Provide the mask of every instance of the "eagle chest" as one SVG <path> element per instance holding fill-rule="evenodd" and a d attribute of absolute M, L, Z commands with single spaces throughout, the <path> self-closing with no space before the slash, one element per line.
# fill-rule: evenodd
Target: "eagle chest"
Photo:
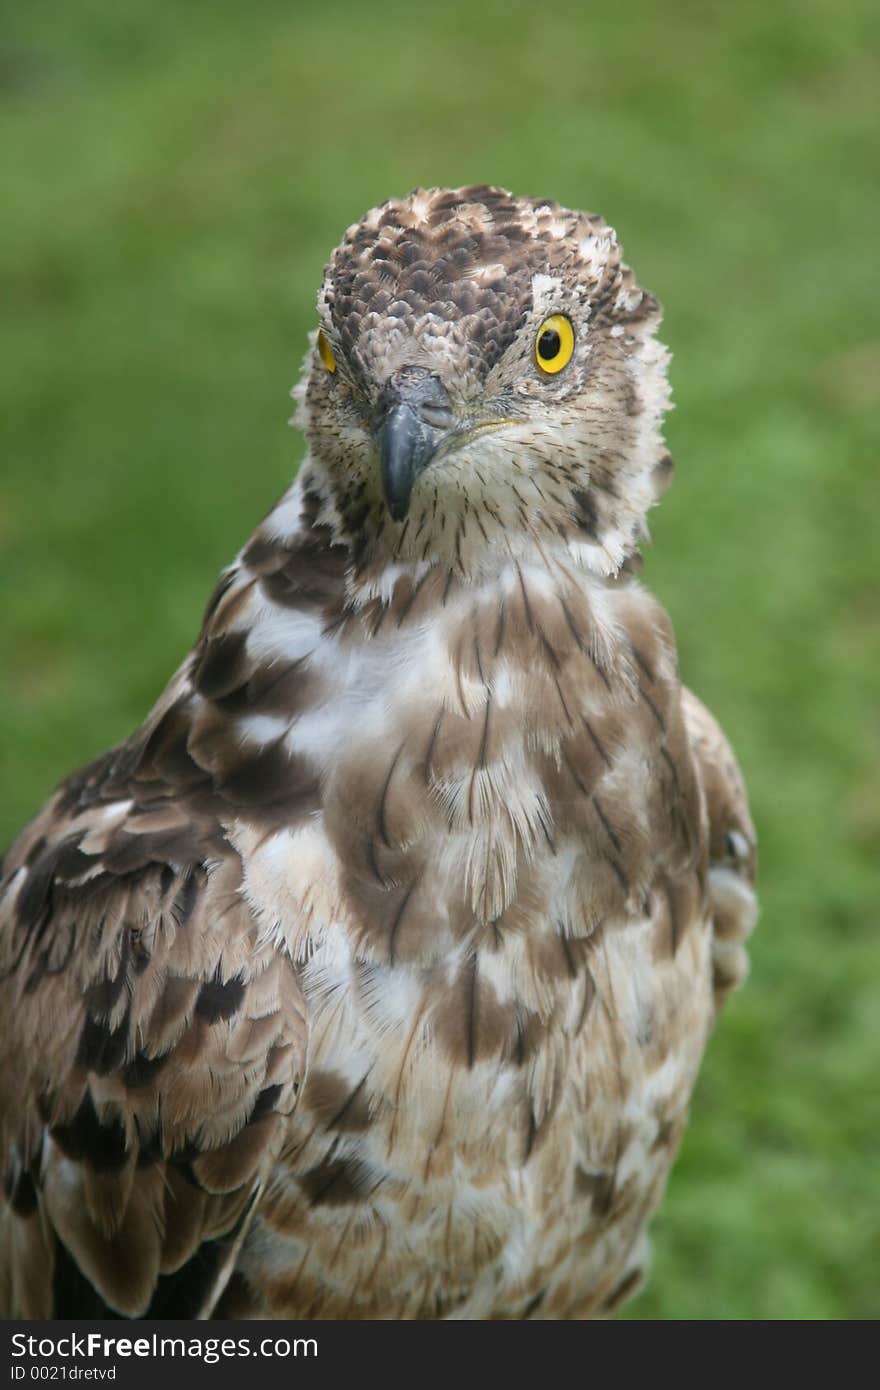
<path fill-rule="evenodd" d="M 699 902 L 699 881 L 673 827 L 676 793 L 658 772 L 657 718 L 610 660 L 605 671 L 585 649 L 586 606 L 517 582 L 437 624 L 405 627 L 345 666 L 348 683 L 361 691 L 357 739 L 335 740 L 332 709 L 321 711 L 326 745 L 322 813 L 286 836 L 284 851 L 298 898 L 290 903 L 288 946 L 298 958 L 310 1024 L 308 1075 L 260 1230 L 286 1268 L 271 1296 L 278 1308 L 289 1306 L 291 1269 L 307 1258 L 323 1305 L 333 1307 L 328 1263 L 344 1231 L 360 1230 L 364 1256 L 392 1270 L 412 1289 L 412 1262 L 437 1269 L 436 1298 L 472 1298 L 479 1280 L 504 1276 L 516 1290 L 547 1261 L 557 1269 L 576 1256 L 577 1230 L 587 1245 L 642 1220 L 672 1157 L 704 1036 L 709 996 L 706 932 L 672 943 L 674 928 Z M 637 760 L 643 772 L 625 813 L 626 773 Z M 673 872 L 648 853 L 640 836 L 665 846 Z M 251 892 L 260 876 L 259 856 L 279 853 L 276 846 L 256 852 L 249 873 Z M 705 996 L 684 997 L 694 972 L 706 980 Z M 346 685 L 339 686 L 339 720 L 351 717 Z M 516 1249 L 524 1268 L 507 1268 Z"/>

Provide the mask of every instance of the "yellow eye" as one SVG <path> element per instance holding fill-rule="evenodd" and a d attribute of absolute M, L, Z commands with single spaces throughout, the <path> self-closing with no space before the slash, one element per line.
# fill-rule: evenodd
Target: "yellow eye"
<path fill-rule="evenodd" d="M 321 358 L 328 372 L 335 373 L 337 366 L 335 356 L 323 330 L 319 330 L 317 337 L 317 347 Z"/>
<path fill-rule="evenodd" d="M 546 319 L 539 328 L 535 343 L 535 361 L 542 371 L 549 374 L 557 374 L 569 363 L 573 353 L 575 340 L 572 324 L 566 316 L 558 314 Z"/>

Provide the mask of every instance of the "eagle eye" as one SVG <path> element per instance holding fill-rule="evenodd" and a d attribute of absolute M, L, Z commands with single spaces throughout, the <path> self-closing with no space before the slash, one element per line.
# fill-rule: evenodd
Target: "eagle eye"
<path fill-rule="evenodd" d="M 323 330 L 318 330 L 317 341 L 317 348 L 320 356 L 328 372 L 335 373 L 337 366 L 336 359 L 332 349 Z"/>
<path fill-rule="evenodd" d="M 549 317 L 540 325 L 535 342 L 535 361 L 543 373 L 556 374 L 566 366 L 572 357 L 575 342 L 573 326 L 565 315 L 557 314 Z"/>

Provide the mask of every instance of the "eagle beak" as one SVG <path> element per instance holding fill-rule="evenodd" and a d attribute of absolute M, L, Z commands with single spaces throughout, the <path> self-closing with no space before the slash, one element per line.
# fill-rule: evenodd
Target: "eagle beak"
<path fill-rule="evenodd" d="M 391 517 L 399 523 L 406 517 L 414 483 L 431 461 L 453 422 L 452 406 L 446 388 L 438 376 L 421 367 L 403 367 L 386 382 L 379 399 L 373 425 L 380 460 L 382 484 Z"/>

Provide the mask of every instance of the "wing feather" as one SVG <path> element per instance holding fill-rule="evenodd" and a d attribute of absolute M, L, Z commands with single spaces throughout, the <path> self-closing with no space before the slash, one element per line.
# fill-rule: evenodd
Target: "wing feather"
<path fill-rule="evenodd" d="M 757 840 L 749 809 L 744 781 L 732 750 L 717 721 L 689 689 L 682 687 L 682 705 L 686 728 L 705 796 L 709 825 L 709 888 L 713 917 L 713 982 L 717 1007 L 745 980 L 749 966 L 745 944 L 756 923 L 758 910 L 754 885 L 757 867 Z"/>
<path fill-rule="evenodd" d="M 125 1316 L 193 1315 L 216 1280 L 280 1140 L 282 1118 L 294 1108 L 304 1065 L 306 1036 L 303 1002 L 292 963 L 274 943 L 263 942 L 242 891 L 241 862 L 225 836 L 210 778 L 188 754 L 186 694 L 180 676 L 140 735 L 70 779 L 7 854 L 0 884 L 0 1137 L 8 1202 L 0 1227 L 8 1272 L 0 1294 L 8 1317 L 94 1315 L 96 1303 Z"/>

